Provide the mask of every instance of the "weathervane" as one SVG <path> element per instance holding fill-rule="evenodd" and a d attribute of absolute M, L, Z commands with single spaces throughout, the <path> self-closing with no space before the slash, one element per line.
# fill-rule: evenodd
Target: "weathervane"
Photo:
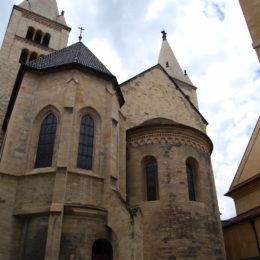
<path fill-rule="evenodd" d="M 161 31 L 162 35 L 163 34 L 162 38 L 164 39 L 162 40 L 166 40 L 166 38 L 167 32 L 166 34 L 165 30 Z"/>
<path fill-rule="evenodd" d="M 78 27 L 79 30 L 80 28 L 80 32 L 79 41 L 83 40 L 82 39 L 82 31 L 86 30 L 82 27 Z"/>

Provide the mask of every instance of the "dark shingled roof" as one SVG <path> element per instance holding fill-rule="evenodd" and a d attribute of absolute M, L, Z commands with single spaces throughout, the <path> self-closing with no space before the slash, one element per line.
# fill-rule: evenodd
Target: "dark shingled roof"
<path fill-rule="evenodd" d="M 26 68 L 27 67 L 38 70 L 45 70 L 66 65 L 73 64 L 77 64 L 94 70 L 100 72 L 110 75 L 112 75 L 111 73 L 98 59 L 82 42 L 78 42 L 61 50 L 59 50 L 54 52 L 48 55 L 41 57 L 26 64 Z"/>

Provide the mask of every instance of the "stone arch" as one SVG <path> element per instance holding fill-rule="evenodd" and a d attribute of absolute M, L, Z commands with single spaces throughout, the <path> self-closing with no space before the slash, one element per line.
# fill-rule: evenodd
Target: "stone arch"
<path fill-rule="evenodd" d="M 30 61 L 37 59 L 37 53 L 36 52 L 32 52 L 30 55 L 29 60 Z"/>
<path fill-rule="evenodd" d="M 48 47 L 49 45 L 50 40 L 51 36 L 49 33 L 45 33 L 43 38 L 42 45 Z"/>
<path fill-rule="evenodd" d="M 93 243 L 92 250 L 92 260 L 113 260 L 113 249 L 111 244 L 108 240 L 104 239 L 98 239 Z"/>
<path fill-rule="evenodd" d="M 29 54 L 29 50 L 27 49 L 23 49 L 20 56 L 19 60 L 20 64 L 21 62 L 22 64 L 27 62 Z"/>
<path fill-rule="evenodd" d="M 34 36 L 35 32 L 35 29 L 34 28 L 30 26 L 27 31 L 26 38 L 28 40 L 33 41 Z"/>
<path fill-rule="evenodd" d="M 43 32 L 41 30 L 37 30 L 35 34 L 34 40 L 36 42 L 34 43 L 41 44 L 43 36 Z"/>

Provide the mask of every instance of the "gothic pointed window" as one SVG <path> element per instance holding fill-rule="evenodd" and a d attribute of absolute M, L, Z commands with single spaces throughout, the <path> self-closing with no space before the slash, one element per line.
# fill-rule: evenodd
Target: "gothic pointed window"
<path fill-rule="evenodd" d="M 26 35 L 26 39 L 32 41 L 33 40 L 34 32 L 35 31 L 33 27 L 29 27 Z"/>
<path fill-rule="evenodd" d="M 186 168 L 187 178 L 188 186 L 189 198 L 191 201 L 195 201 L 195 195 L 194 178 L 194 170 L 191 165 L 192 164 L 186 163 Z"/>
<path fill-rule="evenodd" d="M 55 140 L 57 125 L 57 119 L 52 113 L 45 117 L 45 118 L 42 122 L 39 137 L 37 152 L 35 164 L 35 168 L 38 168 L 49 167 L 52 165 L 52 161 L 54 148 Z"/>
<path fill-rule="evenodd" d="M 157 165 L 155 160 L 153 159 L 151 159 L 145 162 L 145 168 L 146 186 L 147 200 L 150 201 L 157 200 L 158 198 L 158 194 L 157 175 Z"/>
<path fill-rule="evenodd" d="M 80 130 L 79 145 L 78 152 L 77 167 L 83 169 L 91 170 L 92 168 L 93 151 L 94 139 L 94 121 L 89 115 L 85 115 L 82 119 L 81 121 Z"/>

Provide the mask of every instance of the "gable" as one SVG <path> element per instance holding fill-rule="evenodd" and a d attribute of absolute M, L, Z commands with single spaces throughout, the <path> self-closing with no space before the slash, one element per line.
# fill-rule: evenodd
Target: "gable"
<path fill-rule="evenodd" d="M 244 182 L 249 179 L 260 173 L 260 161 L 256 158 L 260 158 L 260 118 L 259 118 L 252 135 L 249 142 L 242 159 L 233 181 L 231 185 L 230 190 L 235 186 L 239 185 L 240 183 Z"/>
<path fill-rule="evenodd" d="M 125 99 L 125 104 L 122 109 L 127 119 L 126 125 L 127 129 L 134 127 L 141 124 L 145 121 L 154 118 L 161 117 L 172 120 L 178 123 L 190 126 L 202 131 L 205 132 L 207 122 L 206 121 L 195 107 L 189 100 L 178 86 L 174 80 L 170 78 L 160 65 L 157 65 L 120 85 Z"/>

